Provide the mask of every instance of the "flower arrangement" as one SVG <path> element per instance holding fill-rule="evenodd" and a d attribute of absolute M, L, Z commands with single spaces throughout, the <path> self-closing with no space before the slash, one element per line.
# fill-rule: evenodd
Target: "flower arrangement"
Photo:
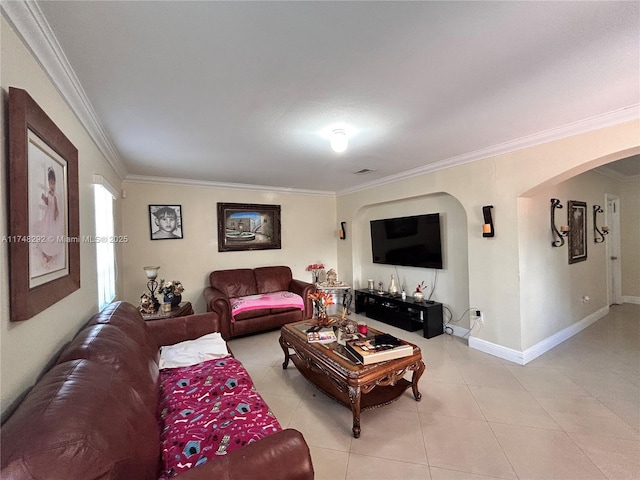
<path fill-rule="evenodd" d="M 417 285 L 416 290 L 416 292 L 420 293 L 424 293 L 423 291 L 426 287 L 425 283 L 423 280 L 421 283 Z"/>
<path fill-rule="evenodd" d="M 323 270 L 325 267 L 323 263 L 313 263 L 315 264 L 311 264 L 306 267 L 306 271 L 310 271 L 314 272 L 318 270 Z"/>
<path fill-rule="evenodd" d="M 326 312 L 327 307 L 335 304 L 331 295 L 329 295 L 324 291 L 321 290 L 314 293 L 309 294 L 308 296 L 313 302 L 314 306 L 318 313 L 318 317 L 326 317 L 327 313 Z"/>
<path fill-rule="evenodd" d="M 323 263 L 320 262 L 318 263 L 311 264 L 306 267 L 306 271 L 310 271 L 312 272 L 313 280 L 314 283 L 318 283 L 319 279 L 319 273 L 321 269 L 322 271 L 325 267 Z"/>
<path fill-rule="evenodd" d="M 158 293 L 170 298 L 176 296 L 181 295 L 184 291 L 184 287 L 181 282 L 176 280 L 170 281 L 166 281 L 162 278 L 160 281 L 160 287 Z"/>

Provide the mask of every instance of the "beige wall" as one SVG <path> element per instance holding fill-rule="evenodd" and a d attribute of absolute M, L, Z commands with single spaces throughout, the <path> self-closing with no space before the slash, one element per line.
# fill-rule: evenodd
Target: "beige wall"
<path fill-rule="evenodd" d="M 6 184 L 10 183 L 6 177 L 8 154 L 6 150 L 8 86 L 25 89 L 79 150 L 80 235 L 95 235 L 94 221 L 92 175 L 101 174 L 118 189 L 120 184 L 114 172 L 30 53 L 25 47 L 12 28 L 2 16 L 0 27 L 0 81 L 2 89 L 2 102 L 0 106 L 0 190 L 0 207 L 3 213 L 0 231 L 1 236 L 7 235 L 8 221 L 5 213 L 12 207 L 7 204 Z M 15 323 L 9 321 L 9 293 L 7 288 L 0 289 L 0 337 L 1 383 L 0 403 L 3 411 L 24 390 L 29 387 L 49 359 L 97 309 L 96 264 L 94 245 L 80 244 L 81 289 L 29 320 Z M 0 284 L 8 286 L 8 244 L 3 241 L 0 245 Z"/>
<path fill-rule="evenodd" d="M 212 270 L 278 265 L 289 265 L 295 278 L 311 281 L 311 273 L 305 271 L 307 265 L 321 261 L 329 268 L 337 268 L 336 247 L 338 226 L 336 222 L 335 196 L 327 196 L 227 189 L 179 185 L 168 185 L 125 182 L 126 198 L 122 202 L 124 213 L 123 232 L 131 239 L 124 247 L 124 266 L 121 273 L 124 285 L 124 299 L 137 304 L 141 293 L 146 290 L 146 278 L 143 271 L 144 265 L 160 265 L 160 278 L 181 280 L 186 289 L 182 299 L 191 301 L 196 312 L 204 312 L 206 308 L 203 297 L 203 290 L 208 284 L 208 275 Z M 232 203 L 276 204 L 281 206 L 281 249 L 234 252 L 218 252 L 217 221 L 217 202 Z M 183 218 L 183 240 L 150 240 L 150 233 L 148 208 L 149 204 L 168 204 L 181 205 Z"/>
<path fill-rule="evenodd" d="M 596 204 L 606 207 L 605 194 L 620 196 L 621 207 L 628 204 L 627 195 L 623 193 L 622 183 L 592 171 L 555 185 L 551 185 L 537 192 L 534 197 L 520 199 L 520 217 L 521 254 L 520 258 L 523 337 L 522 342 L 523 349 L 530 348 L 557 332 L 609 306 L 607 291 L 607 266 L 606 243 L 594 243 L 592 206 Z M 550 198 L 559 198 L 564 208 L 556 211 L 556 226 L 567 225 L 567 200 L 578 200 L 587 202 L 587 260 L 568 265 L 568 245 L 555 248 L 550 246 L 552 238 L 550 231 Z M 621 241 L 634 245 L 637 250 L 640 245 L 640 234 L 632 235 L 631 229 L 625 228 L 621 230 Z M 590 297 L 588 302 L 583 301 L 584 296 Z M 600 218 L 604 224 L 604 214 Z M 627 260 L 623 253 L 625 265 Z"/>
<path fill-rule="evenodd" d="M 388 288 L 393 273 L 398 280 L 399 288 L 405 287 L 408 296 L 412 294 L 418 284 L 424 281 L 428 288 L 428 294 L 436 283 L 432 299 L 445 305 L 445 319 L 453 317 L 454 321 L 464 317 L 457 325 L 468 329 L 468 316 L 464 314 L 469 304 L 468 275 L 468 246 L 466 226 L 467 222 L 466 214 L 460 203 L 450 195 L 441 192 L 427 195 L 386 202 L 375 203 L 363 206 L 350 224 L 353 249 L 351 264 L 354 285 L 359 288 L 366 288 L 368 279 L 374 279 L 376 286 L 381 280 L 384 284 L 384 289 Z M 441 235 L 443 250 L 443 269 L 433 269 L 375 264 L 372 261 L 370 227 L 370 220 L 422 214 L 427 213 L 440 213 Z"/>
<path fill-rule="evenodd" d="M 483 309 L 485 316 L 485 326 L 474 331 L 473 336 L 483 341 L 521 353 L 532 340 L 523 334 L 522 309 L 528 305 L 529 292 L 523 288 L 520 258 L 527 258 L 531 240 L 527 235 L 526 219 L 527 211 L 520 212 L 520 198 L 530 198 L 549 186 L 555 185 L 602 164 L 640 152 L 637 122 L 630 122 L 498 156 L 353 193 L 339 196 L 337 206 L 339 220 L 357 224 L 361 209 L 375 204 L 394 202 L 401 207 L 405 199 L 445 192 L 459 201 L 466 213 L 467 225 L 469 282 L 469 305 Z M 362 278 L 355 261 L 351 261 L 359 250 L 358 239 L 352 236 L 350 242 L 341 242 L 337 248 L 340 268 L 348 267 L 356 283 Z M 536 283 L 538 298 L 575 296 L 565 284 L 557 286 L 534 277 L 526 281 Z M 482 238 L 481 231 L 483 205 L 493 205 L 496 236 L 491 239 Z M 575 323 L 583 318 L 583 311 L 574 309 L 566 322 Z M 559 331 L 564 323 L 552 323 L 547 332 Z M 548 197 L 541 208 L 548 210 Z M 521 232 L 521 224 L 526 226 Z"/>

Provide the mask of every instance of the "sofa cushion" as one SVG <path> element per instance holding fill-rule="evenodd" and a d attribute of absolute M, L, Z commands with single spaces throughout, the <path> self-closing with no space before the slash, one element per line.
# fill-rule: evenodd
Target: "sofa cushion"
<path fill-rule="evenodd" d="M 159 353 L 159 348 L 149 330 L 138 308 L 126 302 L 115 302 L 110 304 L 92 318 L 87 325 L 102 324 L 109 324 L 122 330 L 124 336 L 133 340 L 143 351 L 157 362 Z"/>
<path fill-rule="evenodd" d="M 119 328 L 110 324 L 99 324 L 89 326 L 80 331 L 61 354 L 57 363 L 62 363 L 79 359 L 87 359 L 109 367 L 138 392 L 145 404 L 155 406 L 158 401 L 158 394 L 157 381 L 159 370 L 154 358 L 150 358 L 138 344 L 131 339 L 125 336 Z M 155 415 L 155 407 L 150 407 L 150 412 Z"/>
<path fill-rule="evenodd" d="M 256 280 L 253 269 L 232 269 L 230 270 L 221 270 L 215 271 L 210 274 L 210 285 L 224 293 L 229 298 L 238 297 L 257 294 Z"/>
<path fill-rule="evenodd" d="M 292 278 L 292 273 L 290 268 L 286 266 L 270 266 L 268 267 L 259 267 L 254 270 L 257 289 L 257 293 L 268 293 L 286 290 L 289 290 L 290 285 Z"/>
<path fill-rule="evenodd" d="M 231 317 L 231 322 L 234 323 L 237 321 L 248 320 L 256 318 L 263 317 L 267 316 L 271 314 L 271 308 L 266 308 L 264 309 L 254 309 L 239 313 Z"/>
<path fill-rule="evenodd" d="M 157 478 L 159 450 L 159 431 L 156 419 L 134 389 L 111 368 L 88 360 L 77 360 L 56 365 L 34 386 L 21 405 L 3 426 L 1 433 L 2 453 L 0 478 L 21 478 L 59 480 L 80 479 L 98 479 L 121 480 Z"/>
<path fill-rule="evenodd" d="M 194 366 L 162 370 L 160 374 L 161 397 L 158 415 L 162 424 L 161 442 L 163 467 L 160 478 L 169 478 L 192 467 L 205 463 L 281 430 L 280 425 L 262 398 L 254 389 L 252 380 L 238 359 L 230 358 L 208 361 Z"/>
<path fill-rule="evenodd" d="M 263 311 L 262 315 L 270 314 L 272 309 L 296 309 L 304 310 L 304 300 L 297 294 L 287 291 L 278 291 L 269 293 L 233 298 L 229 298 L 233 323 L 241 314 L 251 312 L 253 317 L 257 316 L 256 311 Z"/>

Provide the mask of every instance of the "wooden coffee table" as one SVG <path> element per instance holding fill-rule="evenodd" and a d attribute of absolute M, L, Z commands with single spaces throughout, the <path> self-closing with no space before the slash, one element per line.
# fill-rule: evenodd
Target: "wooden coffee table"
<path fill-rule="evenodd" d="M 285 356 L 282 369 L 287 369 L 290 358 L 305 378 L 326 394 L 352 410 L 353 418 L 353 434 L 356 439 L 361 434 L 360 419 L 360 412 L 386 405 L 398 399 L 407 388 L 412 387 L 414 397 L 417 402 L 422 398 L 418 388 L 418 382 L 425 369 L 420 348 L 413 344 L 413 354 L 403 358 L 367 365 L 363 365 L 349 359 L 343 348 L 336 343 L 329 344 L 309 343 L 303 329 L 314 324 L 313 319 L 286 325 L 282 327 L 279 341 Z M 402 377 L 409 371 L 413 372 L 411 382 Z M 370 328 L 371 333 L 384 333 Z"/>

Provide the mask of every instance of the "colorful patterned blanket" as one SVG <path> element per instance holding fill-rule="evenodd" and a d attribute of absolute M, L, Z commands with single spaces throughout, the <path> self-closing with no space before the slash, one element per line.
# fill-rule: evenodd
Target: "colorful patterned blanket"
<path fill-rule="evenodd" d="M 163 468 L 159 480 L 169 479 L 184 471 L 272 434 L 283 429 L 255 388 L 248 373 L 237 359 L 230 357 L 225 359 L 212 360 L 192 366 L 161 370 L 159 381 L 161 389 L 158 416 L 160 422 Z"/>
<path fill-rule="evenodd" d="M 230 298 L 232 318 L 232 322 L 235 322 L 235 316 L 240 313 L 251 310 L 259 309 L 280 308 L 298 308 L 304 311 L 304 301 L 300 295 L 287 291 L 279 291 L 270 293 L 253 295 L 241 297 Z"/>

